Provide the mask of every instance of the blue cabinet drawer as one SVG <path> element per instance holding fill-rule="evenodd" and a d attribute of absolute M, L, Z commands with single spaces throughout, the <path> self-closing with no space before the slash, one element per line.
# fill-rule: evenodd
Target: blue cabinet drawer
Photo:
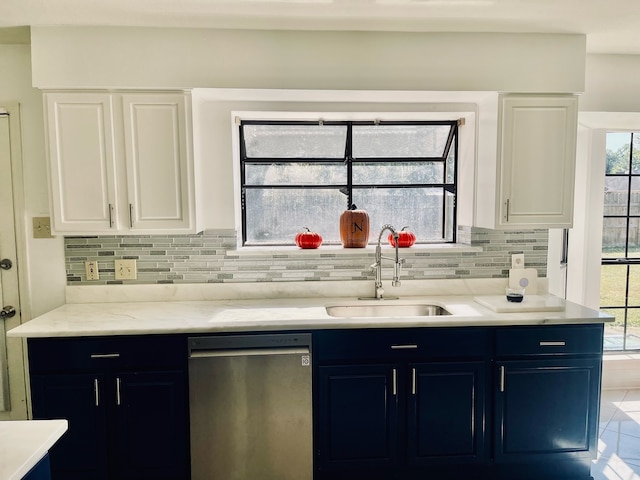
<path fill-rule="evenodd" d="M 175 335 L 147 335 L 145 336 L 105 337 L 43 338 L 32 338 L 28 340 L 28 352 L 30 371 L 36 373 L 56 372 L 63 371 L 103 370 L 113 368 L 149 368 L 158 369 L 167 368 L 186 367 L 187 351 L 186 338 Z"/>
<path fill-rule="evenodd" d="M 490 330 L 486 328 L 430 328 L 418 329 L 370 329 L 317 331 L 313 333 L 314 343 L 313 350 L 316 361 L 321 363 L 346 360 L 359 361 L 376 361 L 421 358 L 419 359 L 442 359 L 483 358 L 489 354 L 491 346 Z"/>
<path fill-rule="evenodd" d="M 542 326 L 508 327 L 496 329 L 496 357 L 540 355 L 584 355 L 601 354 L 603 349 L 603 325 L 564 325 L 562 326 Z"/>

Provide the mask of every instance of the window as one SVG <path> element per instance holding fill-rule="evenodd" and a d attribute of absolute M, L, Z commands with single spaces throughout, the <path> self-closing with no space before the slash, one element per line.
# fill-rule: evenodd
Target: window
<path fill-rule="evenodd" d="M 605 324 L 605 350 L 640 350 L 640 133 L 616 133 L 607 133 L 607 156 L 605 178 L 601 280 L 601 309 L 615 317 L 615 322 Z"/>
<path fill-rule="evenodd" d="M 365 122 L 328 121 L 324 122 L 244 120 L 240 124 L 240 145 L 242 208 L 242 233 L 244 245 L 293 245 L 295 235 L 305 227 L 322 234 L 324 244 L 340 244 L 339 219 L 342 212 L 352 205 L 369 212 L 371 229 L 370 242 L 377 242 L 377 233 L 382 225 L 389 223 L 399 229 L 408 225 L 416 235 L 418 243 L 455 242 L 456 219 L 457 121 Z"/>

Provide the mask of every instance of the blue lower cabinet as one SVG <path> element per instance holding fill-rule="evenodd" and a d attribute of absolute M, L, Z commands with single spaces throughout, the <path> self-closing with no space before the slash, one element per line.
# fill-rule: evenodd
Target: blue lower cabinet
<path fill-rule="evenodd" d="M 384 365 L 352 365 L 319 367 L 319 381 L 320 399 L 318 407 L 318 452 L 323 471 L 360 470 L 395 467 L 398 461 L 398 408 L 397 381 L 397 366 Z"/>
<path fill-rule="evenodd" d="M 485 347 L 489 344 L 484 329 L 465 333 L 464 341 L 475 360 L 453 361 L 445 346 L 455 344 L 448 336 L 449 330 L 427 329 L 412 332 L 407 329 L 394 338 L 393 333 L 364 331 L 362 339 L 358 341 L 357 332 L 318 332 L 315 359 L 319 365 L 316 369 L 315 417 L 315 453 L 314 480 L 336 480 L 362 478 L 369 480 L 413 480 L 435 478 L 470 479 L 489 462 L 486 438 L 486 391 L 487 363 L 484 358 Z"/>
<path fill-rule="evenodd" d="M 51 480 L 51 473 L 49 456 L 47 453 L 23 478 L 23 480 Z"/>
<path fill-rule="evenodd" d="M 407 456 L 409 464 L 413 466 L 426 466 L 450 463 L 481 463 L 486 461 L 484 426 L 486 422 L 485 408 L 485 398 L 486 366 L 485 362 L 453 362 L 449 363 L 413 364 L 409 366 L 410 379 L 407 424 L 408 435 Z"/>
<path fill-rule="evenodd" d="M 470 480 L 590 480 L 591 461 L 596 457 L 602 357 L 602 325 L 559 326 L 397 329 L 381 330 L 322 331 L 314 334 L 315 385 L 314 398 L 314 436 L 315 441 L 314 480 L 344 480 L 358 478 L 370 480 Z"/>
<path fill-rule="evenodd" d="M 68 420 L 68 431 L 50 451 L 52 480 L 188 480 L 190 476 L 189 452 L 188 397 L 186 362 L 186 339 L 177 337 L 153 338 L 148 337 L 112 339 L 29 339 L 29 351 L 33 417 L 37 419 L 64 418 Z"/>
<path fill-rule="evenodd" d="M 591 462 L 597 452 L 598 421 L 601 363 L 599 359 L 554 359 L 556 360 L 508 361 L 497 363 L 498 387 L 496 392 L 495 459 L 497 467 L 507 472 L 515 464 L 535 464 L 527 478 L 538 478 L 542 475 L 559 475 L 558 469 L 568 467 L 567 478 L 589 478 Z"/>

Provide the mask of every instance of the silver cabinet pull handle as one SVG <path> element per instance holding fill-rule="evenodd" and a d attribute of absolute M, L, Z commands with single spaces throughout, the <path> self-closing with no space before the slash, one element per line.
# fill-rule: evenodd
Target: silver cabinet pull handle
<path fill-rule="evenodd" d="M 129 215 L 130 225 L 129 223 L 130 228 L 133 228 L 133 206 L 130 202 L 129 207 Z"/>
<path fill-rule="evenodd" d="M 539 344 L 541 346 L 566 346 L 566 342 L 564 341 L 540 341 Z"/>
<path fill-rule="evenodd" d="M 116 380 L 116 403 L 119 407 L 121 404 L 121 381 L 120 377 L 117 377 Z"/>
<path fill-rule="evenodd" d="M 504 392 L 505 390 L 505 368 L 506 367 L 502 366 L 500 368 L 500 392 Z"/>
<path fill-rule="evenodd" d="M 109 222 L 109 227 L 112 228 L 113 228 L 113 206 L 110 202 L 110 204 L 108 204 Z"/>
<path fill-rule="evenodd" d="M 119 353 L 109 353 L 107 354 L 92 354 L 91 353 L 90 358 L 95 359 L 117 358 L 121 357 Z"/>
<path fill-rule="evenodd" d="M 94 402 L 96 407 L 100 406 L 99 405 L 99 382 L 97 378 L 95 379 L 94 380 Z"/>
<path fill-rule="evenodd" d="M 417 349 L 419 345 L 415 344 L 402 344 L 400 345 L 391 345 L 391 349 L 395 350 L 408 349 Z"/>
<path fill-rule="evenodd" d="M 396 368 L 393 368 L 392 371 L 392 392 L 393 396 L 396 396 L 397 394 L 397 372 Z"/>
<path fill-rule="evenodd" d="M 416 395 L 417 388 L 416 381 L 416 367 L 412 368 L 412 394 L 415 395 Z"/>
<path fill-rule="evenodd" d="M 506 202 L 506 221 L 509 222 L 510 199 L 507 199 Z"/>

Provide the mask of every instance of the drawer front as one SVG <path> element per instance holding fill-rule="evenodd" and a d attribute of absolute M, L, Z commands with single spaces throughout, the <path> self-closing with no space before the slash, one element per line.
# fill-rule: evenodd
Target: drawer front
<path fill-rule="evenodd" d="M 489 330 L 485 328 L 430 328 L 420 329 L 388 329 L 334 330 L 314 332 L 314 357 L 317 362 L 324 363 L 346 360 L 365 361 L 383 361 L 402 359 L 442 359 L 481 358 L 489 353 L 491 344 Z"/>
<path fill-rule="evenodd" d="M 185 337 L 169 335 L 147 336 L 57 338 L 32 338 L 28 340 L 28 348 L 29 366 L 31 372 L 54 372 L 74 370 L 101 370 L 113 368 L 181 368 L 186 365 L 187 357 L 186 347 L 188 342 Z"/>
<path fill-rule="evenodd" d="M 531 355 L 566 355 L 601 354 L 603 350 L 603 325 L 576 325 L 574 326 L 534 326 L 497 328 L 496 333 L 496 357 Z"/>

